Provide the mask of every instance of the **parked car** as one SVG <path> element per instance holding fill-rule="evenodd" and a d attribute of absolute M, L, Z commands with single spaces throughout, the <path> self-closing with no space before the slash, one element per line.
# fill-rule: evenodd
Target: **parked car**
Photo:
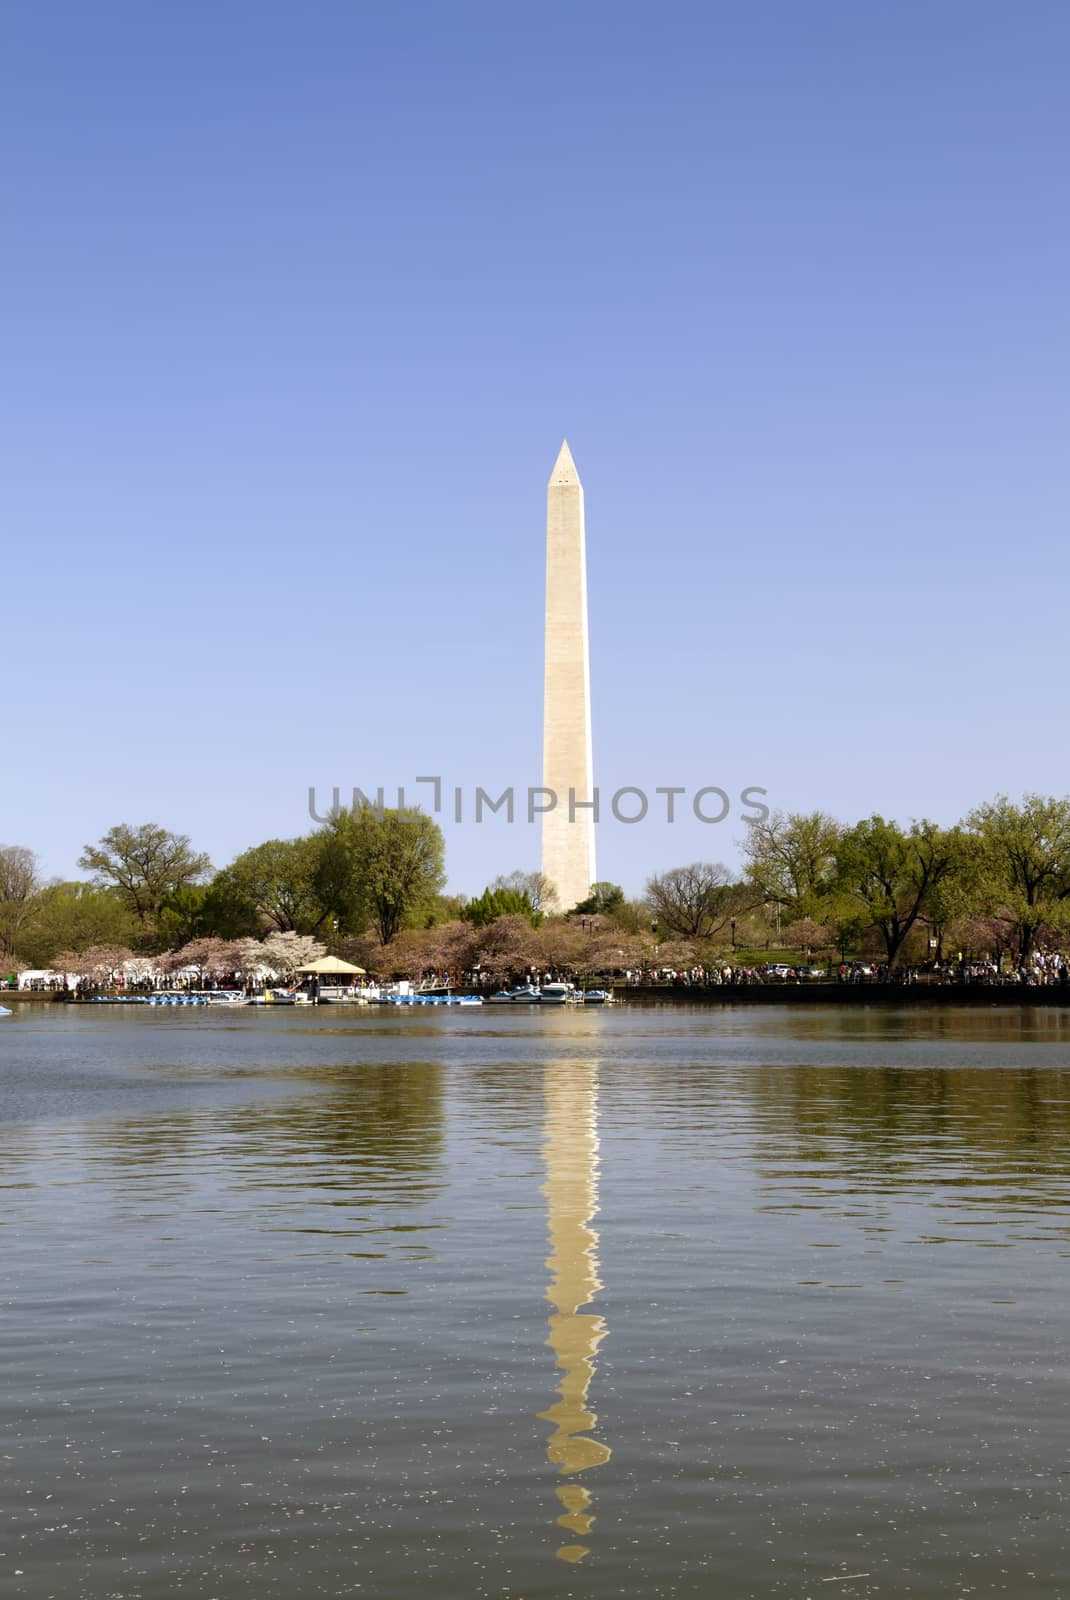
<path fill-rule="evenodd" d="M 797 977 L 802 980 L 816 980 L 825 978 L 827 975 L 824 969 L 817 965 L 810 964 L 795 968 Z"/>

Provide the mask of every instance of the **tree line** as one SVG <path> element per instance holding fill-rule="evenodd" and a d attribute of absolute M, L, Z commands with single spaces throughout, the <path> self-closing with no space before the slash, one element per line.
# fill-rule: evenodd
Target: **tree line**
<path fill-rule="evenodd" d="M 443 913 L 444 843 L 438 824 L 417 810 L 340 812 L 311 834 L 291 840 L 268 840 L 242 853 L 220 871 L 182 835 L 155 824 L 118 824 L 80 854 L 79 865 L 89 876 L 80 882 L 43 882 L 34 854 L 24 846 L 0 848 L 0 966 L 47 967 L 57 953 L 96 947 L 128 948 L 145 955 L 158 954 L 206 937 L 232 941 L 289 933 L 320 937 L 329 944 L 371 931 L 382 944 L 389 944 L 404 925 Z"/>
<path fill-rule="evenodd" d="M 774 815 L 751 826 L 746 848 L 746 877 L 767 904 L 775 905 L 796 933 L 803 928 L 811 941 L 848 950 L 870 939 L 891 969 L 929 949 L 941 960 L 946 953 L 1012 958 L 1026 965 L 1039 946 L 1056 947 L 1070 931 L 1070 800 L 1028 793 L 1018 805 L 1002 795 L 970 811 L 960 823 L 945 829 L 925 820 L 903 827 L 876 815 L 848 827 L 822 812 Z"/>
<path fill-rule="evenodd" d="M 50 967 L 58 955 L 125 950 L 147 959 L 197 946 L 235 949 L 276 936 L 299 936 L 383 975 L 478 972 L 503 979 L 531 970 L 607 971 L 661 964 L 685 966 L 731 960 L 733 951 L 778 946 L 804 953 L 873 954 L 890 968 L 952 953 L 1029 962 L 1036 949 L 1056 946 L 1070 931 L 1070 800 L 1028 794 L 1017 804 L 999 795 L 947 829 L 925 820 L 902 825 L 874 815 L 849 825 L 821 811 L 773 814 L 748 824 L 741 871 L 702 861 L 651 875 L 641 896 L 629 899 L 619 885 L 599 882 L 579 906 L 560 908 L 540 873 L 517 872 L 498 878 L 473 899 L 445 895 L 444 840 L 436 823 L 420 811 L 341 811 L 306 836 L 258 843 L 217 872 L 187 837 L 154 824 L 119 824 L 85 849 L 78 863 L 88 876 L 79 882 L 43 882 L 33 851 L 21 846 L 0 847 L 0 968 Z"/>

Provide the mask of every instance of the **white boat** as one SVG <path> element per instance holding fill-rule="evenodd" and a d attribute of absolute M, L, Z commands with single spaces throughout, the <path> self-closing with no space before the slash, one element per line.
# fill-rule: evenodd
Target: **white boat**
<path fill-rule="evenodd" d="M 8 1008 L 0 1006 L 0 1016 L 9 1016 L 13 1014 L 11 1010 Z"/>
<path fill-rule="evenodd" d="M 594 1005 L 605 1005 L 614 1003 L 614 996 L 611 990 L 593 989 L 584 992 L 581 997 L 583 1004 Z"/>
<path fill-rule="evenodd" d="M 211 1005 L 228 1006 L 243 1006 L 249 1004 L 249 998 L 244 994 L 237 991 L 213 991 L 206 994 L 207 1003 Z"/>
<path fill-rule="evenodd" d="M 540 991 L 537 985 L 524 985 L 516 988 L 500 992 L 487 997 L 487 1004 L 529 1004 L 538 1002 L 540 998 Z"/>
<path fill-rule="evenodd" d="M 542 985 L 537 998 L 540 1004 L 564 1005 L 574 998 L 576 992 L 573 986 L 564 982 L 550 982 Z"/>

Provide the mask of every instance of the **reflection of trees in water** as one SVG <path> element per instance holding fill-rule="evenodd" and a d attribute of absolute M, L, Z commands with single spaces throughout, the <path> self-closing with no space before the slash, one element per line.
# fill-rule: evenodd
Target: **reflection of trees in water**
<path fill-rule="evenodd" d="M 975 1008 L 966 1006 L 940 1007 L 931 1003 L 915 1008 L 907 1002 L 875 1005 L 848 1004 L 839 1009 L 816 1006 L 808 1011 L 786 1006 L 776 1015 L 763 1014 L 762 1031 L 766 1037 L 780 1036 L 801 1040 L 874 1041 L 882 1043 L 910 1041 L 967 1046 L 971 1044 L 1019 1044 L 1029 1042 L 1065 1043 L 1070 1040 L 1070 1009 L 1058 1007 L 980 1004 Z M 985 991 L 985 995 L 998 996 L 998 989 Z"/>
<path fill-rule="evenodd" d="M 0 1124 L 0 1189 L 20 1190 L 33 1188 L 37 1180 L 34 1171 L 35 1164 L 43 1157 L 50 1157 L 55 1146 L 56 1136 L 53 1125 L 29 1121 Z"/>
<path fill-rule="evenodd" d="M 265 1098 L 236 1106 L 218 1105 L 86 1123 L 81 1131 L 81 1144 L 119 1168 L 121 1181 L 136 1186 L 138 1170 L 189 1190 L 198 1184 L 207 1167 L 225 1167 L 230 1185 L 239 1188 L 289 1189 L 394 1190 L 375 1197 L 413 1203 L 437 1188 L 443 1141 L 443 1067 L 427 1063 L 301 1069 L 291 1080 L 301 1099 Z"/>
<path fill-rule="evenodd" d="M 252 1146 L 266 1135 L 275 1148 L 281 1138 L 290 1149 L 330 1156 L 341 1169 L 361 1168 L 371 1174 L 410 1174 L 436 1169 L 441 1159 L 444 1125 L 443 1092 L 445 1069 L 432 1063 L 362 1065 L 301 1071 L 300 1086 L 316 1085 L 322 1092 L 302 1099 L 239 1108 L 228 1122 L 229 1131 Z"/>
<path fill-rule="evenodd" d="M 496 1141 L 517 1141 L 517 1149 L 531 1150 L 538 1137 L 544 1114 L 544 1060 L 509 1062 L 505 1056 L 508 1046 L 507 1041 L 503 1045 L 503 1060 L 495 1063 L 470 1063 L 465 1065 L 464 1082 L 465 1099 L 464 1112 L 466 1126 L 472 1130 L 484 1129 L 489 1137 Z"/>
<path fill-rule="evenodd" d="M 192 1193 L 196 1189 L 206 1156 L 210 1159 L 219 1138 L 218 1128 L 206 1112 L 190 1108 L 170 1108 L 123 1118 L 103 1118 L 87 1120 L 77 1126 L 77 1141 L 82 1157 L 89 1157 L 84 1168 L 86 1180 L 110 1185 L 123 1205 L 138 1206 Z"/>
<path fill-rule="evenodd" d="M 790 1148 L 801 1159 L 890 1179 L 936 1165 L 946 1169 L 942 1181 L 968 1183 L 974 1174 L 988 1182 L 999 1172 L 1030 1186 L 1030 1201 L 1045 1199 L 1030 1183 L 1050 1176 L 1061 1180 L 1051 1202 L 1065 1204 L 1065 1154 L 1070 1138 L 1070 1070 L 1028 1068 L 966 1068 L 944 1069 L 776 1067 L 750 1069 L 737 1079 L 760 1108 L 760 1123 L 755 1141 L 755 1155 L 780 1162 Z"/>

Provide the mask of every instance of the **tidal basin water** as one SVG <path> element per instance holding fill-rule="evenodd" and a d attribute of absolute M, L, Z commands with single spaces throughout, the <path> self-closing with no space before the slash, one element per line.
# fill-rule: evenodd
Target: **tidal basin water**
<path fill-rule="evenodd" d="M 0 1591 L 23 1600 L 291 1597 L 790 1597 L 1067 1595 L 1070 1452 L 1070 1012 L 734 1009 L 504 1012 L 399 1016 L 338 1010 L 213 1012 L 29 1008 L 0 1024 Z"/>

